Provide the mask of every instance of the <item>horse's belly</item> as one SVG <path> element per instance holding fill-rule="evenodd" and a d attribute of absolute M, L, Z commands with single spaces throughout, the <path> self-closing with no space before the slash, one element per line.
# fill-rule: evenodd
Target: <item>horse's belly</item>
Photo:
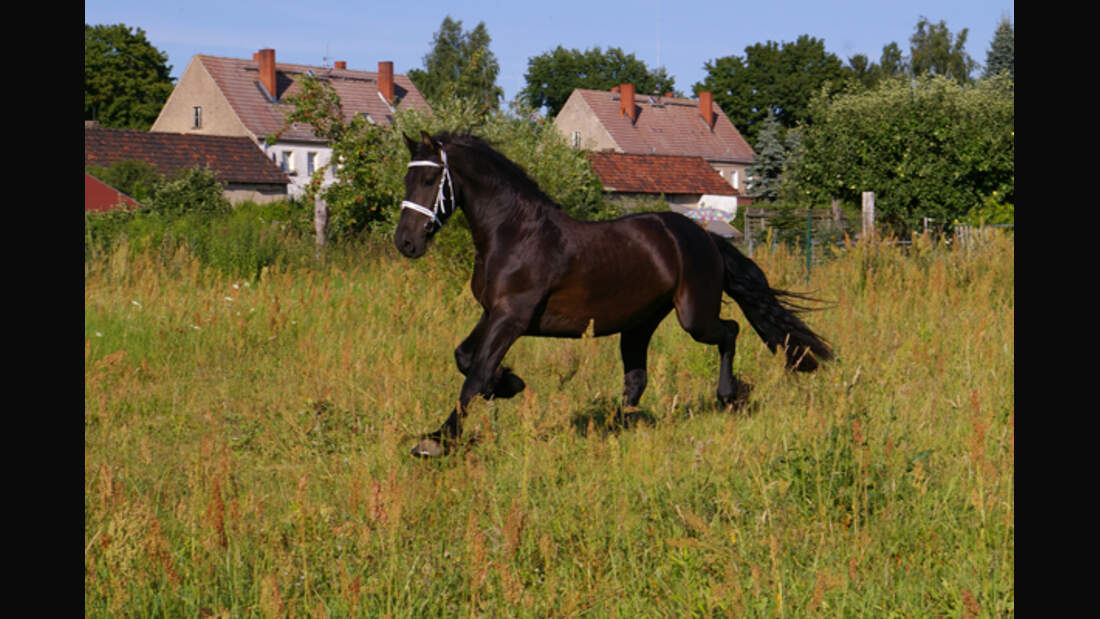
<path fill-rule="evenodd" d="M 606 335 L 621 332 L 664 316 L 673 308 L 672 298 L 679 281 L 679 249 L 672 240 L 666 224 L 660 216 L 637 216 L 627 220 L 588 223 L 581 229 L 576 231 L 577 249 L 570 263 L 545 299 L 531 326 L 530 334 L 569 337 L 580 337 L 590 330 L 595 335 Z"/>
<path fill-rule="evenodd" d="M 556 337 L 580 337 L 589 333 L 596 336 L 618 333 L 667 314 L 672 308 L 671 294 L 657 291 L 646 291 L 618 286 L 613 288 L 603 287 L 579 288 L 558 291 L 548 297 L 542 311 L 537 314 L 528 334 Z"/>

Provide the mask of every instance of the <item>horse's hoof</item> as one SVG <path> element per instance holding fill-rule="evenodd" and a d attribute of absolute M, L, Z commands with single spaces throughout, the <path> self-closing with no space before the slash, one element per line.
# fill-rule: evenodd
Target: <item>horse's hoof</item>
<path fill-rule="evenodd" d="M 521 392 L 525 389 L 525 383 L 520 377 L 513 373 L 508 368 L 504 368 L 502 374 L 493 389 L 493 397 L 497 399 L 505 399 L 513 397 Z"/>
<path fill-rule="evenodd" d="M 433 439 L 425 438 L 416 445 L 411 452 L 414 457 L 428 457 L 426 458 L 439 457 L 445 455 L 445 451 L 440 443 Z"/>
<path fill-rule="evenodd" d="M 737 381 L 733 393 L 728 395 L 719 394 L 718 399 L 721 406 L 738 410 L 742 408 L 748 403 L 751 392 L 753 388 L 751 384 L 740 381 Z"/>

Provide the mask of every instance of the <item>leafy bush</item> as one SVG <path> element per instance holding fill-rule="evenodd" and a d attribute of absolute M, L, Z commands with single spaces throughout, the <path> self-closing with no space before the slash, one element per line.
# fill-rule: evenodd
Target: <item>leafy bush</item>
<path fill-rule="evenodd" d="M 85 213 L 85 260 L 109 254 L 121 243 L 127 243 L 131 252 L 155 251 L 164 260 L 170 259 L 181 249 L 185 249 L 203 264 L 234 276 L 255 277 L 264 267 L 282 263 L 302 263 L 311 258 L 313 245 L 310 229 L 311 209 L 298 202 L 283 201 L 264 204 L 244 202 L 227 211 L 211 213 L 199 210 L 166 215 L 151 209 L 139 209 L 133 212 L 118 210 Z"/>
<path fill-rule="evenodd" d="M 196 212 L 211 214 L 228 212 L 232 206 L 224 194 L 224 185 L 210 169 L 186 168 L 170 177 L 161 174 L 152 166 L 144 162 L 135 160 L 120 160 L 108 166 L 87 166 L 86 172 L 136 200 L 146 209 L 168 216 L 177 216 L 185 213 Z"/>
<path fill-rule="evenodd" d="M 161 174 L 150 164 L 135 160 L 120 160 L 108 166 L 86 166 L 86 172 L 137 201 L 144 204 L 151 198 L 155 189 L 165 182 L 165 177 Z"/>
<path fill-rule="evenodd" d="M 858 205 L 862 191 L 875 191 L 877 218 L 883 226 L 900 235 L 920 228 L 923 217 L 930 217 L 949 228 L 994 194 L 1002 205 L 1014 203 L 1014 104 L 1012 82 L 1006 78 L 985 79 L 973 86 L 961 86 L 949 78 L 935 77 L 912 80 L 887 80 L 872 91 L 818 98 L 812 107 L 811 119 L 803 131 L 803 149 L 795 175 L 799 195 L 818 204 L 833 198 Z"/>
<path fill-rule="evenodd" d="M 153 211 L 166 216 L 178 216 L 187 213 L 193 213 L 209 215 L 227 213 L 231 208 L 230 202 L 224 195 L 224 183 L 219 182 L 212 170 L 197 168 L 187 168 L 156 186 L 146 207 Z"/>

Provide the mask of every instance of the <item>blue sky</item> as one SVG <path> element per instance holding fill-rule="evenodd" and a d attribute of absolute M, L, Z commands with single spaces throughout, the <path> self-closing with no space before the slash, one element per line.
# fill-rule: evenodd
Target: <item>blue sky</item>
<path fill-rule="evenodd" d="M 144 29 L 151 44 L 167 54 L 173 77 L 179 77 L 195 53 L 248 59 L 259 48 L 275 48 L 277 61 L 323 66 L 335 60 L 346 60 L 349 68 L 375 71 L 379 60 L 392 60 L 399 75 L 420 67 L 445 16 L 462 21 L 465 31 L 484 21 L 492 40 L 490 48 L 501 65 L 497 81 L 509 102 L 523 86 L 528 59 L 560 46 L 579 49 L 619 47 L 654 68 L 662 65 L 675 79 L 675 88 L 690 95 L 692 85 L 705 78 L 705 62 L 727 55 L 743 56 L 746 46 L 765 41 L 788 42 L 805 33 L 824 41 L 826 50 L 845 60 L 860 52 L 877 62 L 883 46 L 896 41 L 904 52 L 921 15 L 936 23 L 943 20 L 953 34 L 968 28 L 967 52 L 982 64 L 1002 15 L 1014 21 L 1014 4 L 1009 0 L 917 0 L 903 3 L 886 0 L 773 0 L 762 2 L 643 0 L 552 0 L 545 2 L 486 0 L 414 0 L 394 2 L 328 0 L 319 2 L 271 0 L 85 0 L 85 24 L 123 24 Z"/>

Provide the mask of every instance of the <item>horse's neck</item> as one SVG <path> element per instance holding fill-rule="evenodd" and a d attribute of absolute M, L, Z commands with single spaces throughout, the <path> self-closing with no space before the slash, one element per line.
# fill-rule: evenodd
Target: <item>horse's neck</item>
<path fill-rule="evenodd" d="M 490 250 L 490 246 L 497 238 L 497 228 L 518 221 L 542 221 L 545 215 L 556 210 L 553 206 L 545 204 L 537 196 L 525 195 L 527 191 L 523 188 L 517 188 L 513 191 L 491 191 L 485 184 L 479 183 L 475 178 L 472 183 L 464 170 L 458 181 L 464 185 L 460 206 L 464 211 L 472 233 L 477 251 L 483 254 Z M 506 171 L 493 171 L 497 178 L 507 177 L 510 173 Z M 519 199 L 513 199 L 514 195 L 519 195 Z"/>

